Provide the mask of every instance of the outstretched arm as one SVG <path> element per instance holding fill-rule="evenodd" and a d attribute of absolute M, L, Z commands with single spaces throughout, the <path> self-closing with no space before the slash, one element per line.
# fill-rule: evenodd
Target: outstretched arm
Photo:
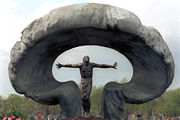
<path fill-rule="evenodd" d="M 62 67 L 66 67 L 75 68 L 79 68 L 81 65 L 81 63 L 77 64 L 60 64 L 59 61 L 57 65 L 56 63 L 56 67 L 59 69 Z"/>
<path fill-rule="evenodd" d="M 101 64 L 99 64 L 93 63 L 93 67 L 104 68 L 112 68 L 117 69 L 117 63 L 116 61 L 113 65 Z"/>

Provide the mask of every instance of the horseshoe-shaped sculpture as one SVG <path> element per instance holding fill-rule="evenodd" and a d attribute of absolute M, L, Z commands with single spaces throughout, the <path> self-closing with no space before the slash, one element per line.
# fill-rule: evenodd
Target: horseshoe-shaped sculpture
<path fill-rule="evenodd" d="M 35 20 L 23 30 L 21 38 L 14 46 L 11 51 L 11 60 L 9 64 L 9 77 L 14 88 L 18 93 L 23 94 L 31 98 L 40 103 L 51 105 L 52 104 L 60 104 L 62 111 L 63 118 L 70 118 L 82 115 L 81 114 L 81 100 L 78 86 L 73 81 L 65 82 L 59 82 L 55 80 L 52 74 L 52 65 L 56 58 L 63 52 L 75 47 L 85 45 L 97 45 L 111 48 L 125 55 L 131 63 L 133 67 L 133 77 L 129 83 L 121 84 L 113 82 L 106 84 L 103 91 L 102 104 L 102 118 L 106 118 L 114 120 L 118 120 L 122 119 L 123 107 L 124 103 L 131 103 L 140 104 L 158 97 L 166 90 L 173 80 L 174 72 L 174 63 L 173 58 L 166 44 L 158 31 L 151 27 L 146 27 L 142 25 L 138 17 L 131 12 L 123 9 L 112 6 L 100 4 L 77 4 L 72 6 L 61 7 L 52 11 L 43 17 Z"/>

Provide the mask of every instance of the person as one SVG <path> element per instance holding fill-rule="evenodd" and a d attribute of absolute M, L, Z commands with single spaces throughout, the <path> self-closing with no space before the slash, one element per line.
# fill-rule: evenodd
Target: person
<path fill-rule="evenodd" d="M 78 68 L 80 69 L 81 81 L 80 88 L 82 103 L 83 110 L 83 114 L 85 114 L 87 116 L 91 115 L 90 114 L 90 109 L 91 105 L 90 96 L 92 88 L 92 80 L 93 72 L 93 68 L 112 68 L 117 69 L 117 62 L 116 62 L 112 65 L 102 64 L 98 64 L 90 62 L 90 60 L 89 56 L 84 56 L 83 58 L 83 62 L 78 64 L 60 64 L 59 61 L 57 65 L 56 63 L 56 66 L 59 70 L 62 67 Z"/>

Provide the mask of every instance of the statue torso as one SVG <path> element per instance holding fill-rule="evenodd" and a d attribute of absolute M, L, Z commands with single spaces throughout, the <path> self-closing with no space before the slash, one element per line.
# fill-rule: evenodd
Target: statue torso
<path fill-rule="evenodd" d="M 82 63 L 82 64 L 80 68 L 81 77 L 84 78 L 92 78 L 93 74 L 93 65 L 91 63 L 87 63 L 86 65 L 86 63 Z"/>

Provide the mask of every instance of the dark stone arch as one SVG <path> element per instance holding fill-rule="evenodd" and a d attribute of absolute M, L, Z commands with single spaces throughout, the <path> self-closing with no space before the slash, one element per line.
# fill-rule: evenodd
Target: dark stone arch
<path fill-rule="evenodd" d="M 11 60 L 9 66 L 9 74 L 11 82 L 16 91 L 29 97 L 40 103 L 47 104 L 60 104 L 64 118 L 69 118 L 81 115 L 81 100 L 78 86 L 73 81 L 65 82 L 59 82 L 55 80 L 52 74 L 52 64 L 59 54 L 74 47 L 85 45 L 97 45 L 112 48 L 126 56 L 133 66 L 133 76 L 130 82 L 125 84 L 122 84 L 111 82 L 106 85 L 103 91 L 102 106 L 102 117 L 113 119 L 121 119 L 121 116 L 124 103 L 142 103 L 158 97 L 166 90 L 173 80 L 174 72 L 174 63 L 173 58 L 165 42 L 157 30 L 151 27 L 147 27 L 143 26 L 137 16 L 130 12 L 123 9 L 101 4 L 79 4 L 75 5 L 58 8 L 52 11 L 48 14 L 41 18 L 37 19 L 24 29 L 22 33 L 21 40 L 16 43 L 11 51 Z M 115 103 L 111 98 L 115 95 Z M 113 110 L 107 107 L 113 106 Z M 114 110 L 118 112 L 111 113 Z"/>

